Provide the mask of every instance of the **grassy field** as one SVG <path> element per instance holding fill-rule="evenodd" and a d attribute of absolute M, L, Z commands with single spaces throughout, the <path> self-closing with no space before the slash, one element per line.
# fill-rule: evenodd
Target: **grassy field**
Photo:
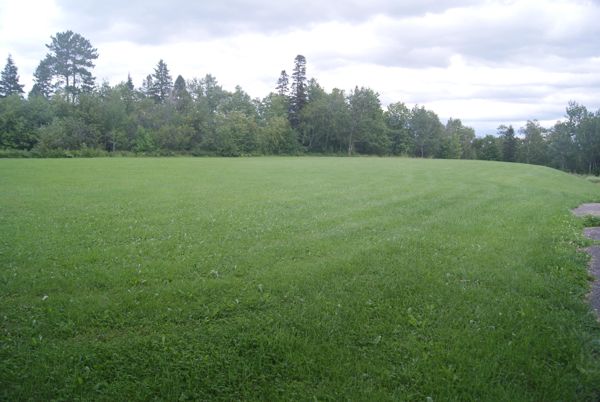
<path fill-rule="evenodd" d="M 600 396 L 600 326 L 584 300 L 589 287 L 585 254 L 576 252 L 585 242 L 581 234 L 582 223 L 568 211 L 583 202 L 600 201 L 600 186 L 586 180 L 544 167 L 486 162 L 368 158 L 116 159 L 82 160 L 0 160 L 0 400 L 308 400 L 506 400 L 597 400 Z"/>

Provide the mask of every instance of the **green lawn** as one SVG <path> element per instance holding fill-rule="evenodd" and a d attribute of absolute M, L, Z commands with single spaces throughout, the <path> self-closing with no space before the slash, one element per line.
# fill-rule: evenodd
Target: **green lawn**
<path fill-rule="evenodd" d="M 572 217 L 569 210 L 583 202 L 600 201 L 600 185 L 544 167 L 487 162 L 370 158 L 305 158 L 206 158 L 34 160 L 0 160 L 0 400 L 286 400 L 488 400 L 492 401 L 597 400 L 600 396 L 600 327 L 584 299 L 589 287 L 585 255 L 576 251 L 583 245 L 582 220 Z"/>

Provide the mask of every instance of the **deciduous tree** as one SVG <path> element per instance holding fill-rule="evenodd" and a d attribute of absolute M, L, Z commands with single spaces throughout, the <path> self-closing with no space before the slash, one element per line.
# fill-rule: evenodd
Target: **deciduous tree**
<path fill-rule="evenodd" d="M 508 126 L 500 125 L 497 130 L 502 142 L 502 151 L 501 155 L 503 161 L 510 162 L 514 162 L 516 161 L 518 142 L 512 125 Z"/>

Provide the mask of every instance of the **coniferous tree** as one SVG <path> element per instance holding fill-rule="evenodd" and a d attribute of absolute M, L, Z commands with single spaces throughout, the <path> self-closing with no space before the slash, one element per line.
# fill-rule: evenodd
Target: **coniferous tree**
<path fill-rule="evenodd" d="M 6 97 L 12 95 L 17 95 L 21 96 L 24 92 L 23 87 L 19 82 L 18 69 L 14 63 L 11 54 L 7 58 L 7 62 L 4 69 L 1 73 L 0 78 L 0 97 Z"/>
<path fill-rule="evenodd" d="M 136 100 L 135 85 L 134 87 L 133 81 L 130 74 L 128 73 L 127 80 L 119 86 L 121 90 L 121 98 L 124 103 L 125 107 L 125 111 L 128 115 L 132 112 L 135 100 Z"/>
<path fill-rule="evenodd" d="M 298 128 L 300 124 L 300 120 L 301 112 L 307 102 L 307 89 L 306 66 L 306 58 L 302 55 L 296 55 L 294 69 L 292 75 L 292 85 L 290 99 L 290 108 L 289 119 L 293 128 Z"/>
<path fill-rule="evenodd" d="M 128 75 L 127 80 L 125 84 L 129 91 L 134 91 L 134 86 L 133 81 L 130 74 L 128 72 Z"/>
<path fill-rule="evenodd" d="M 93 89 L 95 79 L 92 75 L 90 69 L 95 66 L 94 62 L 98 57 L 97 49 L 92 47 L 91 43 L 87 39 L 80 35 L 69 30 L 69 31 L 58 33 L 53 37 L 51 37 L 52 41 L 47 47 L 50 51 L 47 57 L 50 68 L 65 92 L 68 100 L 74 103 L 81 92 L 89 92 Z"/>
<path fill-rule="evenodd" d="M 289 91 L 289 77 L 286 71 L 287 70 L 282 70 L 279 79 L 278 78 L 276 89 L 278 94 L 282 96 L 287 96 Z"/>
<path fill-rule="evenodd" d="M 156 101 L 160 103 L 164 103 L 171 93 L 173 85 L 173 81 L 167 66 L 165 62 L 161 59 L 158 63 L 152 75 L 153 82 L 152 93 Z"/>
<path fill-rule="evenodd" d="M 53 74 L 52 69 L 50 63 L 51 63 L 50 59 L 47 57 L 40 62 L 34 73 L 34 84 L 29 94 L 29 97 L 36 96 L 41 96 L 45 98 L 50 98 L 54 92 L 55 86 L 53 83 Z"/>
<path fill-rule="evenodd" d="M 152 75 L 148 75 L 144 80 L 142 84 L 141 92 L 147 97 L 153 97 L 154 95 L 154 84 Z"/>

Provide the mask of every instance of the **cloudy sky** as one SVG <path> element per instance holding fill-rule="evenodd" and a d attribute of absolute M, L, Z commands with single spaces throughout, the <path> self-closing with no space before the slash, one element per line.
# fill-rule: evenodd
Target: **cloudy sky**
<path fill-rule="evenodd" d="M 93 74 L 115 85 L 131 74 L 137 87 L 151 71 L 160 58 L 164 59 L 174 77 L 180 74 L 187 79 L 212 73 L 226 89 L 232 90 L 238 84 L 253 97 L 262 97 L 272 91 L 281 69 L 292 70 L 294 56 L 302 53 L 307 59 L 307 73 L 328 90 L 335 87 L 350 90 L 356 85 L 371 87 L 380 93 L 383 105 L 400 100 L 408 105 L 419 104 L 435 111 L 443 120 L 454 117 L 475 128 L 479 135 L 494 133 L 498 124 L 512 124 L 519 127 L 528 119 L 537 119 L 548 126 L 563 116 L 568 100 L 574 100 L 596 111 L 600 105 L 600 0 L 578 0 L 348 0 L 286 0 L 205 0 L 201 1 L 113 0 L 0 0 L 0 57 L 3 63 L 10 52 L 18 68 L 22 83 L 30 90 L 32 74 L 44 54 L 51 35 L 70 29 L 89 39 L 100 55 Z"/>

